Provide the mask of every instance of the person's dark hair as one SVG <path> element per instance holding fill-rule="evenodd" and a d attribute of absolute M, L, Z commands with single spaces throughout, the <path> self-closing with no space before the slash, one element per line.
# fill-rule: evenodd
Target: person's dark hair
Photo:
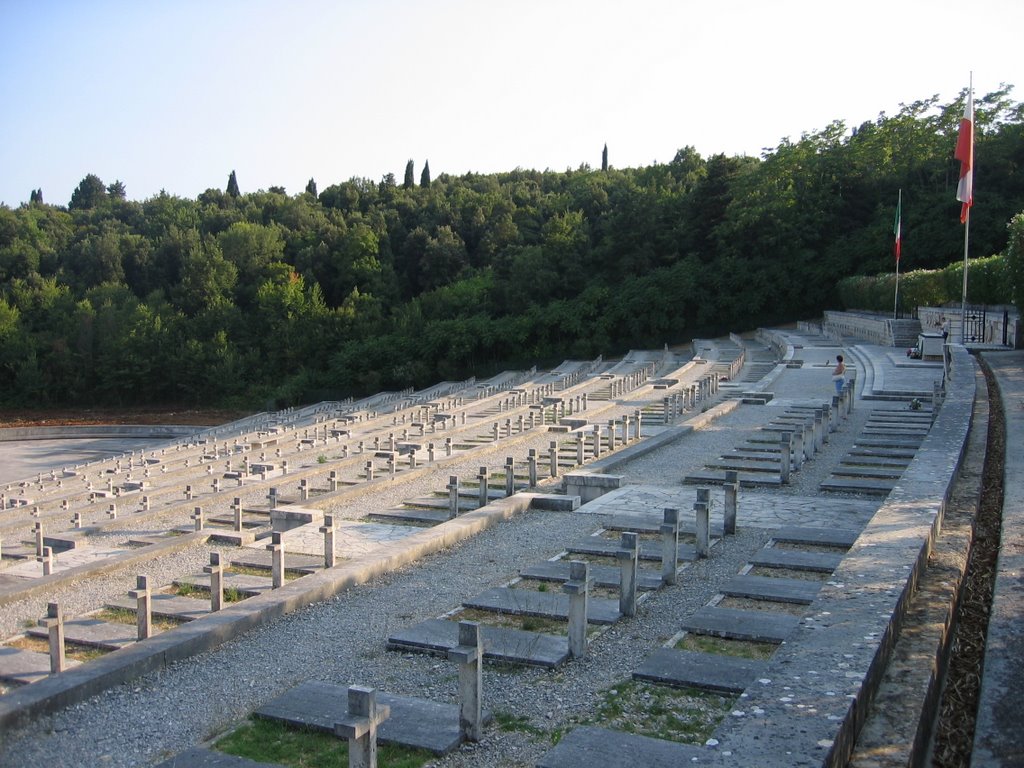
<path fill-rule="evenodd" d="M 841 355 L 837 355 L 837 360 L 838 362 L 842 362 L 844 361 L 844 357 Z"/>

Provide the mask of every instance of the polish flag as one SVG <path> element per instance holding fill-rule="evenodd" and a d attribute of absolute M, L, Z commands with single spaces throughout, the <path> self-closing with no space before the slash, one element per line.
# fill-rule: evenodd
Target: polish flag
<path fill-rule="evenodd" d="M 895 259 L 898 264 L 901 253 L 901 197 L 901 189 L 900 192 L 896 214 L 894 225 L 894 249 Z"/>
<path fill-rule="evenodd" d="M 961 223 L 966 223 L 970 207 L 973 205 L 973 138 L 974 131 L 973 94 L 970 88 L 965 105 L 964 115 L 960 124 L 958 139 L 954 155 L 961 163 L 956 199 L 962 203 Z"/>

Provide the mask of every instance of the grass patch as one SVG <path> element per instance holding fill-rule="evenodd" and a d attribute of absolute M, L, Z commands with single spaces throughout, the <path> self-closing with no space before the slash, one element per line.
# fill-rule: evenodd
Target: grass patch
<path fill-rule="evenodd" d="M 137 626 L 137 614 L 131 610 L 119 608 L 106 608 L 90 615 L 90 618 L 94 618 L 105 622 L 118 623 Z M 157 631 L 165 631 L 180 626 L 183 622 L 174 619 L 153 615 L 151 619 L 153 629 Z"/>
<path fill-rule="evenodd" d="M 811 581 L 824 582 L 833 575 L 830 573 L 825 573 L 806 570 L 782 568 L 776 568 L 764 566 L 754 566 L 747 574 L 754 576 L 760 576 L 780 578 L 790 578 Z"/>
<path fill-rule="evenodd" d="M 518 732 L 536 735 L 542 735 L 544 730 L 532 724 L 527 716 L 520 715 L 516 715 L 509 712 L 502 711 L 493 713 L 495 723 L 500 731 L 509 732 Z"/>
<path fill-rule="evenodd" d="M 472 621 L 489 626 L 497 626 L 525 631 L 556 635 L 566 635 L 568 631 L 567 622 L 560 620 L 542 617 L 493 612 L 466 608 L 450 618 L 456 621 Z"/>
<path fill-rule="evenodd" d="M 746 659 L 765 660 L 770 658 L 778 646 L 768 643 L 721 638 L 691 633 L 687 633 L 684 637 L 675 644 L 675 648 L 686 651 L 710 653 L 732 656 Z"/>
<path fill-rule="evenodd" d="M 65 658 L 81 662 L 86 662 L 104 656 L 108 651 L 94 647 L 75 644 L 64 641 Z M 26 636 L 9 641 L 6 645 L 23 650 L 32 651 L 49 655 L 49 640 L 37 637 Z"/>
<path fill-rule="evenodd" d="M 729 596 L 725 596 L 718 605 L 723 608 L 759 611 L 772 614 L 783 613 L 795 616 L 803 616 L 807 611 L 807 606 L 803 605 L 778 601 L 763 600 Z"/>
<path fill-rule="evenodd" d="M 678 688 L 655 685 L 640 681 L 628 680 L 603 691 L 594 716 L 582 722 L 609 728 L 682 743 L 701 744 L 710 736 L 732 708 L 736 697 L 689 688 Z"/>
<path fill-rule="evenodd" d="M 346 741 L 321 732 L 294 729 L 272 721 L 253 719 L 216 742 L 215 748 L 223 752 L 261 762 L 276 763 L 294 768 L 334 768 L 348 764 L 348 750 Z M 435 758 L 430 752 L 391 745 L 381 744 L 378 753 L 378 765 L 382 768 L 419 768 Z"/>

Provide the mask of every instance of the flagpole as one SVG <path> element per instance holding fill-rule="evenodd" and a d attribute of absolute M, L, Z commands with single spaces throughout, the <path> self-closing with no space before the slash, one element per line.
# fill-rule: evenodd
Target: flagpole
<path fill-rule="evenodd" d="M 894 301 L 894 311 L 893 320 L 898 319 L 899 272 L 900 262 L 900 251 L 901 245 L 900 240 L 902 236 L 901 231 L 901 211 L 902 191 L 901 187 L 899 191 L 897 214 L 896 230 L 895 234 L 897 239 L 895 244 L 896 252 L 896 271 Z"/>
<path fill-rule="evenodd" d="M 969 237 L 970 207 L 968 207 L 964 224 L 964 251 L 962 291 L 961 314 L 961 343 L 966 344 L 966 307 L 968 283 L 968 251 Z"/>
<path fill-rule="evenodd" d="M 973 154 L 974 132 L 973 89 L 973 70 L 969 76 L 969 87 L 967 97 L 967 106 L 965 110 L 965 120 L 969 120 L 969 146 L 965 148 L 967 153 L 965 157 L 960 154 L 960 140 L 958 136 L 958 156 L 961 160 L 961 185 L 966 177 L 968 183 L 965 192 L 966 197 L 961 197 L 958 185 L 958 198 L 963 202 L 962 215 L 962 221 L 964 225 L 964 254 L 961 311 L 961 343 L 966 345 L 966 312 L 968 277 L 969 231 L 970 213 L 973 202 Z M 964 164 L 966 158 L 967 176 L 964 176 Z M 964 123 L 961 123 L 961 134 L 962 136 Z"/>

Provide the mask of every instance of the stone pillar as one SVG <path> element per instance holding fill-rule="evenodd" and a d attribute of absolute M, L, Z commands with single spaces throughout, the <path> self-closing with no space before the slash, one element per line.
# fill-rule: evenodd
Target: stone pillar
<path fill-rule="evenodd" d="M 586 655 L 587 647 L 587 612 L 589 587 L 591 582 L 588 563 L 584 561 L 570 561 L 570 579 L 561 586 L 564 593 L 569 595 L 568 621 L 568 635 L 569 653 L 572 658 L 581 658 Z"/>
<path fill-rule="evenodd" d="M 533 488 L 537 486 L 538 479 L 537 468 L 537 456 L 536 449 L 531 448 L 528 452 L 527 462 L 528 468 L 528 479 L 529 487 Z"/>
<path fill-rule="evenodd" d="M 47 576 L 52 575 L 54 560 L 52 547 L 42 547 L 42 554 L 36 558 L 42 565 L 42 575 Z"/>
<path fill-rule="evenodd" d="M 548 456 L 549 454 L 549 474 L 552 479 L 558 476 L 558 449 L 556 441 L 551 441 L 549 444 Z"/>
<path fill-rule="evenodd" d="M 330 491 L 334 492 L 338 490 L 339 482 L 337 472 L 336 470 L 330 470 L 328 477 L 328 486 Z"/>
<path fill-rule="evenodd" d="M 674 585 L 677 581 L 677 567 L 679 524 L 679 510 L 672 508 L 664 508 L 663 513 L 663 522 L 659 528 L 662 545 L 662 565 L 661 572 L 662 580 L 665 584 Z"/>
<path fill-rule="evenodd" d="M 642 417 L 642 410 L 636 410 L 634 415 L 635 417 L 636 431 L 635 436 L 638 441 L 641 437 Z"/>
<path fill-rule="evenodd" d="M 272 510 L 276 509 L 278 501 L 278 489 L 274 487 L 269 488 L 268 497 L 267 495 L 269 509 Z"/>
<path fill-rule="evenodd" d="M 129 598 L 136 600 L 137 628 L 137 636 L 140 641 L 149 638 L 152 634 L 151 592 L 148 583 L 148 575 L 137 575 L 136 589 L 129 592 Z"/>
<path fill-rule="evenodd" d="M 377 727 L 390 716 L 390 706 L 377 704 L 375 689 L 359 686 L 350 686 L 348 690 L 348 712 L 346 718 L 334 725 L 335 735 L 348 740 L 349 768 L 377 768 Z"/>
<path fill-rule="evenodd" d="M 708 557 L 708 551 L 711 546 L 711 534 L 708 510 L 708 502 L 697 501 L 693 503 L 693 515 L 695 519 L 696 527 L 696 541 L 694 545 L 697 557 Z"/>
<path fill-rule="evenodd" d="M 198 532 L 202 531 L 204 526 L 204 514 L 201 506 L 196 506 L 191 516 L 194 523 L 194 530 Z"/>
<path fill-rule="evenodd" d="M 446 487 L 448 491 L 449 498 L 448 511 L 448 519 L 453 519 L 458 515 L 459 509 L 459 479 L 457 475 L 450 475 L 448 483 Z"/>
<path fill-rule="evenodd" d="M 734 470 L 726 470 L 724 489 L 725 493 L 724 502 L 724 512 L 723 533 L 727 535 L 731 535 L 735 534 L 738 508 L 738 494 L 740 486 L 738 478 L 738 472 Z"/>
<path fill-rule="evenodd" d="M 780 433 L 780 457 L 781 461 L 780 468 L 780 476 L 782 484 L 788 484 L 790 479 L 791 458 L 792 446 L 792 433 L 786 432 Z"/>
<path fill-rule="evenodd" d="M 608 447 L 610 451 L 614 451 L 616 442 L 616 428 L 614 419 L 609 419 L 607 424 L 608 432 Z"/>
<path fill-rule="evenodd" d="M 365 463 L 365 467 L 366 481 L 371 483 L 374 479 L 374 464 L 372 460 L 367 460 Z"/>
<path fill-rule="evenodd" d="M 64 633 L 63 618 L 59 603 L 52 602 L 48 604 L 46 617 L 38 620 L 38 625 L 48 630 L 50 665 L 51 674 L 61 673 L 66 667 L 64 641 Z"/>
<path fill-rule="evenodd" d="M 627 446 L 630 442 L 630 427 L 631 417 L 627 414 L 622 416 L 623 424 L 622 444 Z"/>
<path fill-rule="evenodd" d="M 307 479 L 303 478 L 304 479 L 300 479 L 299 486 L 299 497 L 301 501 L 307 501 L 309 494 L 308 483 Z"/>
<path fill-rule="evenodd" d="M 592 454 L 595 459 L 601 457 L 601 447 L 600 426 L 596 424 L 593 427 L 592 436 L 593 434 Z"/>
<path fill-rule="evenodd" d="M 488 487 L 489 469 L 485 466 L 481 466 L 479 471 L 477 477 L 479 483 L 478 496 L 479 507 L 483 507 L 487 505 L 489 501 L 488 495 L 489 485 Z"/>
<path fill-rule="evenodd" d="M 276 531 L 272 532 L 272 543 L 266 545 L 266 549 L 272 553 L 272 588 L 277 589 L 283 586 L 285 570 L 284 563 L 284 546 L 281 532 Z"/>
<path fill-rule="evenodd" d="M 483 648 L 479 624 L 475 622 L 461 621 L 459 625 L 458 645 L 448 651 L 448 660 L 459 664 L 459 727 L 463 739 L 473 742 L 481 741 L 483 733 L 482 686 Z"/>
<path fill-rule="evenodd" d="M 577 465 L 582 465 L 585 460 L 585 433 L 582 431 L 578 433 L 576 446 L 577 452 L 576 461 Z"/>
<path fill-rule="evenodd" d="M 335 546 L 336 530 L 335 523 L 333 515 L 324 515 L 324 525 L 319 528 L 324 537 L 324 554 L 325 568 L 331 568 L 335 566 L 336 562 Z"/>
<path fill-rule="evenodd" d="M 636 615 L 637 581 L 637 572 L 639 556 L 639 545 L 638 534 L 634 532 L 623 532 L 620 539 L 620 548 L 616 553 L 616 558 L 619 562 L 620 572 L 620 585 L 619 610 L 622 615 L 631 617 Z"/>
<path fill-rule="evenodd" d="M 35 545 L 35 554 L 37 558 L 41 558 L 43 555 L 44 543 L 43 545 L 44 537 L 42 526 L 42 522 L 36 521 L 33 526 Z"/>
<path fill-rule="evenodd" d="M 793 450 L 792 455 L 793 463 L 792 470 L 797 471 L 802 467 L 804 447 L 803 432 L 803 425 L 798 425 L 792 435 L 793 438 L 792 445 Z"/>
<path fill-rule="evenodd" d="M 187 484 L 184 492 L 186 500 L 192 500 L 194 496 L 192 486 Z"/>
<path fill-rule="evenodd" d="M 435 460 L 435 446 L 434 442 L 429 442 L 427 446 L 427 457 L 428 463 L 433 463 Z"/>
<path fill-rule="evenodd" d="M 110 503 L 108 507 L 108 512 L 107 512 L 109 520 L 115 520 L 117 516 L 117 511 L 115 503 Z"/>
<path fill-rule="evenodd" d="M 82 527 L 82 523 L 83 521 L 81 511 L 77 511 L 73 514 L 72 521 L 74 528 L 79 529 Z"/>
<path fill-rule="evenodd" d="M 210 564 L 203 567 L 204 573 L 208 574 L 210 579 L 210 590 L 211 612 L 216 612 L 222 610 L 224 606 L 224 568 L 221 562 L 220 554 L 217 552 L 210 552 Z"/>
<path fill-rule="evenodd" d="M 392 452 L 388 457 L 386 461 L 389 475 L 389 479 L 393 481 L 395 478 L 397 469 L 396 464 L 397 464 L 394 452 Z"/>
<path fill-rule="evenodd" d="M 512 496 L 515 492 L 515 462 L 513 457 L 507 457 L 505 463 L 505 491 L 506 497 Z"/>

